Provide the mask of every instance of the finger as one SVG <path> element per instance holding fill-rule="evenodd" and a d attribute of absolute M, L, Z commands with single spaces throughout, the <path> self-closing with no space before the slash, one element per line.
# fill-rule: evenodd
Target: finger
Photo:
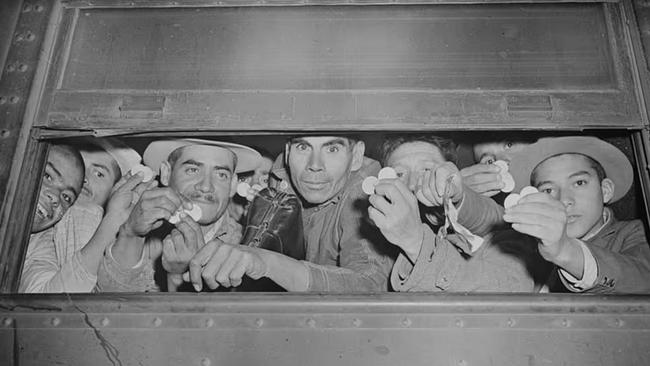
<path fill-rule="evenodd" d="M 498 166 L 491 164 L 475 164 L 468 167 L 463 168 L 460 172 L 463 178 L 468 177 L 475 175 L 490 174 L 499 174 L 500 170 Z"/>
<path fill-rule="evenodd" d="M 216 281 L 222 286 L 227 287 L 232 287 L 233 272 L 232 272 L 235 266 L 241 261 L 245 260 L 243 253 L 235 248 L 232 248 L 228 256 L 221 266 L 217 272 L 215 276 Z M 239 278 L 240 283 L 242 278 Z"/>
<path fill-rule="evenodd" d="M 382 212 L 371 206 L 368 209 L 368 213 L 369 217 L 372 221 L 378 228 L 382 229 L 387 227 L 387 218 Z"/>
<path fill-rule="evenodd" d="M 177 256 L 176 250 L 173 241 L 169 235 L 163 239 L 163 260 L 167 260 L 168 262 L 176 260 Z"/>
<path fill-rule="evenodd" d="M 562 205 L 559 206 L 550 204 L 547 202 L 526 202 L 522 203 L 517 203 L 516 205 L 512 206 L 505 210 L 505 213 L 513 215 L 526 214 L 537 215 L 565 220 L 566 211 L 564 206 Z"/>
<path fill-rule="evenodd" d="M 407 202 L 412 207 L 417 205 L 417 200 L 415 196 L 409 189 L 401 180 L 395 179 L 395 180 L 394 184 L 404 202 Z"/>
<path fill-rule="evenodd" d="M 143 175 L 139 172 L 138 174 L 130 176 L 128 178 L 123 185 L 122 185 L 116 190 L 123 191 L 129 191 L 134 189 L 137 185 L 141 183 L 143 179 Z"/>
<path fill-rule="evenodd" d="M 188 215 L 184 215 L 181 220 L 181 222 L 186 230 L 191 231 L 193 236 L 192 241 L 188 243 L 188 248 L 196 250 L 195 251 L 204 246 L 204 239 L 202 231 L 198 223 L 192 219 L 192 217 Z"/>
<path fill-rule="evenodd" d="M 528 224 L 514 223 L 512 225 L 512 229 L 523 234 L 529 235 L 543 241 L 548 237 L 548 228 L 544 227 L 540 225 L 532 224 Z"/>
<path fill-rule="evenodd" d="M 143 211 L 143 218 L 145 222 L 149 223 L 153 223 L 160 220 L 167 220 L 174 214 L 168 210 L 164 208 L 151 208 Z"/>
<path fill-rule="evenodd" d="M 437 194 L 435 186 L 435 176 L 432 171 L 428 170 L 418 179 L 418 183 L 416 191 L 416 197 L 418 197 L 422 203 L 430 207 L 433 206 L 439 206 L 442 201 L 440 196 Z"/>
<path fill-rule="evenodd" d="M 394 199 L 396 199 L 399 194 L 399 192 L 395 185 L 395 179 L 381 179 L 375 187 L 375 195 L 381 195 L 385 197 L 388 201 L 392 203 Z"/>
<path fill-rule="evenodd" d="M 119 190 L 127 181 L 131 176 L 130 173 L 127 173 L 120 178 L 117 183 L 115 183 L 111 189 L 111 195 L 115 192 Z"/>
<path fill-rule="evenodd" d="M 231 271 L 230 276 L 230 281 L 233 287 L 237 287 L 241 285 L 243 276 L 247 273 L 248 266 L 246 262 L 242 259 L 243 260 L 238 261 Z"/>
<path fill-rule="evenodd" d="M 216 243 L 211 241 L 198 251 L 189 262 L 189 279 L 192 283 L 197 292 L 201 291 L 203 283 L 202 275 L 202 271 L 203 267 L 209 260 L 216 249 Z"/>
<path fill-rule="evenodd" d="M 189 270 L 187 271 L 182 274 L 182 278 L 184 282 L 189 282 L 191 281 L 190 274 Z"/>
<path fill-rule="evenodd" d="M 514 224 L 535 225 L 545 227 L 548 231 L 552 231 L 561 230 L 563 223 L 558 221 L 557 218 L 550 216 L 546 216 L 538 214 L 520 213 L 515 215 L 511 214 L 505 214 L 503 217 L 504 221 Z"/>
<path fill-rule="evenodd" d="M 179 205 L 178 205 L 164 196 L 154 197 L 156 198 L 147 199 L 142 201 L 142 206 L 144 210 L 149 210 L 157 208 L 161 208 L 164 209 L 172 214 L 178 210 Z"/>
<path fill-rule="evenodd" d="M 228 257 L 230 252 L 230 247 L 226 245 L 220 245 L 203 268 L 201 275 L 207 286 L 212 289 L 216 289 L 220 285 L 216 280 L 216 276 L 218 272 Z"/>
<path fill-rule="evenodd" d="M 379 211 L 384 215 L 388 214 L 391 210 L 391 203 L 386 200 L 384 196 L 374 194 L 370 196 L 369 197 L 369 202 L 372 206 L 374 208 Z"/>

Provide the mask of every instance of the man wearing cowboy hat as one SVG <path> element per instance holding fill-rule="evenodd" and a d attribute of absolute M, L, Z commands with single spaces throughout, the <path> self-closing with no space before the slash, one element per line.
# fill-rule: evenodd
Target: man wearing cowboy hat
<path fill-rule="evenodd" d="M 236 191 L 237 173 L 255 169 L 261 156 L 256 151 L 242 145 L 218 141 L 194 139 L 166 139 L 152 142 L 144 151 L 144 163 L 159 174 L 161 187 L 147 190 L 140 197 L 129 217 L 121 227 L 114 245 L 107 249 L 99 272 L 98 288 L 103 291 L 142 291 L 159 290 L 161 286 L 154 281 L 154 262 L 161 257 L 164 269 L 169 273 L 180 274 L 186 271 L 190 259 L 205 243 L 216 238 L 229 243 L 238 243 L 241 236 L 241 226 L 228 216 L 226 208 L 230 199 Z M 156 231 L 181 209 L 193 209 L 195 205 L 200 208 L 201 216 L 196 221 L 186 214 L 180 213 L 180 219 L 170 231 L 162 233 Z"/>
<path fill-rule="evenodd" d="M 518 203 L 505 211 L 504 220 L 512 224 L 512 229 L 538 238 L 538 248 L 541 255 L 558 267 L 557 275 L 567 289 L 576 292 L 619 293 L 650 293 L 650 250 L 641 220 L 617 221 L 612 212 L 606 205 L 622 198 L 632 186 L 633 169 L 626 156 L 614 146 L 595 137 L 579 136 L 544 138 L 526 148 L 526 154 L 513 160 L 509 169 L 516 182 L 515 192 L 529 184 L 535 186 L 541 192 L 523 197 Z"/>
<path fill-rule="evenodd" d="M 81 155 L 85 168 L 83 185 L 77 200 L 55 225 L 44 235 L 39 236 L 30 241 L 21 278 L 20 292 L 89 292 L 95 287 L 97 270 L 104 251 L 130 212 L 132 196 L 133 192 L 141 192 L 146 188 L 146 184 L 140 184 L 141 178 L 127 175 L 128 171 L 140 162 L 141 158 L 137 152 L 115 139 L 105 138 L 101 139 L 89 138 L 75 145 Z M 124 179 L 118 183 L 110 202 L 111 191 L 120 178 Z M 107 212 L 104 216 L 104 206 Z"/>

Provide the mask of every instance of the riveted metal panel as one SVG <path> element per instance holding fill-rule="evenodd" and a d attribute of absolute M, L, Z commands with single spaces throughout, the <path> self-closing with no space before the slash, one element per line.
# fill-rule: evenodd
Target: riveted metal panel
<path fill-rule="evenodd" d="M 555 364 L 598 365 L 646 365 L 650 360 L 650 350 L 646 347 L 650 339 L 649 297 L 605 297 L 546 295 L 462 295 L 389 294 L 366 296 L 340 295 L 203 294 L 199 295 L 171 295 L 25 296 L 1 299 L 0 345 L 15 336 L 19 365 L 66 364 L 254 365 L 391 365 L 398 364 L 421 365 L 521 365 Z M 11 362 L 7 353 L 1 361 Z"/>

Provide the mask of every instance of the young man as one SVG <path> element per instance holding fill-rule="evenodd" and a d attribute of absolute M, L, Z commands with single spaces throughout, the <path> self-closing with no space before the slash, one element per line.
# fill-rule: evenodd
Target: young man
<path fill-rule="evenodd" d="M 492 197 L 498 195 L 504 187 L 504 183 L 501 178 L 500 169 L 492 163 L 499 160 L 509 163 L 518 155 L 524 153 L 525 148 L 532 143 L 536 141 L 536 137 L 530 136 L 511 138 L 506 138 L 506 136 L 501 134 L 491 134 L 484 137 L 479 141 L 475 142 L 473 146 L 473 154 L 476 164 L 463 168 L 460 172 L 466 186 L 478 193 L 488 197 Z"/>
<path fill-rule="evenodd" d="M 125 223 L 120 228 L 115 243 L 106 250 L 98 275 L 98 288 L 102 291 L 158 291 L 165 282 L 154 281 L 155 263 L 160 257 L 165 271 L 176 276 L 168 285 L 170 290 L 180 283 L 179 276 L 188 269 L 188 263 L 197 250 L 203 247 L 204 243 L 217 238 L 226 242 L 237 244 L 241 236 L 241 226 L 228 216 L 226 209 L 229 201 L 235 192 L 237 181 L 236 173 L 255 169 L 261 157 L 256 151 L 241 145 L 217 141 L 193 139 L 155 140 L 145 150 L 143 162 L 153 170 L 160 172 L 161 188 L 151 188 L 142 194 Z M 180 208 L 190 209 L 197 204 L 202 210 L 202 217 L 195 222 L 189 215 L 181 214 L 181 220 L 170 231 L 156 232 Z"/>
<path fill-rule="evenodd" d="M 115 235 L 117 230 L 128 214 L 133 193 L 141 192 L 145 187 L 137 188 L 142 178 L 127 176 L 129 169 L 140 162 L 141 158 L 134 150 L 113 139 L 96 139 L 92 138 L 77 146 L 85 164 L 85 179 L 79 197 L 62 218 L 52 229 L 50 235 L 43 236 L 36 240 L 30 241 L 21 279 L 20 292 L 90 292 L 95 286 L 98 266 L 106 246 Z M 110 194 L 115 184 L 124 174 L 124 179 L 108 204 Z M 104 217 L 104 206 L 108 206 Z"/>
<path fill-rule="evenodd" d="M 617 221 L 612 212 L 606 205 L 622 198 L 630 188 L 633 180 L 633 169 L 626 156 L 613 145 L 594 137 L 574 136 L 541 139 L 527 148 L 527 154 L 512 161 L 511 170 L 516 183 L 515 191 L 528 184 L 538 187 L 540 193 L 525 196 L 515 205 L 505 211 L 504 220 L 512 224 L 512 228 L 537 239 L 540 254 L 558 267 L 557 274 L 565 288 L 574 292 L 620 293 L 650 293 L 650 250 L 641 220 Z M 561 285 L 559 289 L 551 284 L 551 290 L 563 290 Z"/>
<path fill-rule="evenodd" d="M 381 179 L 375 188 L 375 194 L 370 196 L 369 216 L 388 240 L 402 250 L 392 271 L 391 282 L 396 291 L 482 291 L 505 292 L 532 292 L 535 287 L 535 248 L 533 243 L 522 243 L 521 239 L 526 238 L 511 231 L 499 232 L 495 225 L 499 223 L 502 208 L 489 198 L 480 195 L 464 186 L 457 168 L 454 163 L 456 159 L 456 146 L 451 140 L 439 137 L 416 134 L 388 138 L 383 147 L 384 165 L 394 168 L 397 173 L 397 179 Z M 440 218 L 447 198 L 458 209 L 458 223 L 475 234 L 483 236 L 483 241 L 478 248 L 474 248 L 467 239 L 457 232 L 446 234 L 439 224 L 445 220 Z M 421 218 L 421 211 L 427 218 L 438 217 L 424 224 Z"/>
<path fill-rule="evenodd" d="M 268 151 L 261 149 L 257 149 L 261 156 L 259 164 L 253 171 L 238 175 L 239 182 L 243 182 L 260 189 L 260 190 L 269 186 L 269 175 L 275 158 Z M 236 195 L 232 198 L 228 208 L 228 210 L 231 217 L 244 226 L 248 209 L 247 211 L 248 203 L 247 198 Z"/>
<path fill-rule="evenodd" d="M 284 165 L 288 172 L 278 169 L 273 172 L 280 180 L 289 181 L 304 203 L 303 218 L 306 246 L 306 261 L 299 261 L 277 253 L 262 249 L 220 243 L 216 241 L 210 242 L 197 253 L 190 266 L 190 277 L 195 286 L 200 286 L 203 279 L 210 288 L 238 286 L 245 274 L 254 279 L 269 278 L 288 291 L 375 292 L 388 290 L 388 276 L 394 260 L 392 251 L 379 232 L 367 222 L 366 211 L 368 203 L 367 196 L 362 192 L 361 185 L 364 178 L 378 173 L 380 166 L 376 161 L 364 157 L 365 146 L 363 142 L 352 137 L 340 136 L 306 136 L 293 138 L 286 144 Z"/>

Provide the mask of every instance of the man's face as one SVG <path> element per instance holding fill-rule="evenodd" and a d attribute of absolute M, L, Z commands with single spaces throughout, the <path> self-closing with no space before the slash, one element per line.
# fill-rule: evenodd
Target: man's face
<path fill-rule="evenodd" d="M 426 171 L 432 171 L 441 164 L 445 163 L 446 161 L 439 149 L 430 143 L 417 141 L 405 143 L 401 145 L 391 153 L 386 162 L 387 166 L 394 168 L 399 178 L 414 194 L 417 186 L 418 179 L 422 177 Z"/>
<path fill-rule="evenodd" d="M 571 238 L 582 238 L 587 234 L 598 229 L 603 223 L 603 213 L 604 203 L 610 200 L 614 191 L 614 185 L 611 180 L 605 179 L 601 182 L 598 177 L 596 171 L 585 156 L 574 154 L 564 154 L 547 159 L 539 164 L 533 172 L 534 184 L 540 191 L 549 194 L 563 203 L 566 207 L 567 221 L 567 235 Z"/>
<path fill-rule="evenodd" d="M 526 142 L 508 141 L 498 141 L 496 142 L 487 142 L 475 144 L 473 148 L 475 161 L 482 164 L 491 164 L 498 160 L 502 160 L 509 163 L 512 159 L 512 155 L 522 150 L 526 146 L 530 144 Z"/>
<path fill-rule="evenodd" d="M 316 137 L 302 137 L 293 139 L 288 146 L 288 163 L 291 179 L 296 189 L 305 201 L 311 204 L 321 204 L 333 198 L 343 190 L 352 171 L 357 170 L 361 167 L 365 145 L 361 142 L 352 143 L 348 138 L 331 136 L 320 136 Z"/>
<path fill-rule="evenodd" d="M 259 185 L 265 188 L 269 186 L 269 174 L 272 167 L 273 162 L 270 158 L 262 157 L 258 166 L 253 172 L 254 173 L 246 175 L 240 177 L 239 181 L 244 182 L 252 186 L 255 185 Z"/>
<path fill-rule="evenodd" d="M 204 225 L 208 225 L 217 221 L 224 213 L 231 198 L 235 191 L 236 179 L 234 172 L 234 156 L 232 152 L 224 148 L 202 145 L 193 145 L 183 147 L 168 176 L 163 176 L 161 171 L 161 179 L 162 183 L 177 191 L 182 197 L 200 206 L 202 210 L 202 216 L 198 223 Z"/>
<path fill-rule="evenodd" d="M 90 151 L 81 150 L 80 152 L 83 158 L 86 169 L 84 183 L 79 199 L 92 202 L 102 207 L 106 204 L 110 195 L 112 187 L 120 176 L 120 172 L 118 164 L 110 154 L 102 150 Z"/>
<path fill-rule="evenodd" d="M 49 152 L 42 180 L 37 207 L 32 225 L 31 232 L 34 233 L 45 230 L 53 226 L 60 221 L 62 217 L 68 209 L 75 201 L 80 193 L 84 174 L 82 167 L 78 166 L 73 158 L 68 151 L 56 146 L 52 146 Z"/>

